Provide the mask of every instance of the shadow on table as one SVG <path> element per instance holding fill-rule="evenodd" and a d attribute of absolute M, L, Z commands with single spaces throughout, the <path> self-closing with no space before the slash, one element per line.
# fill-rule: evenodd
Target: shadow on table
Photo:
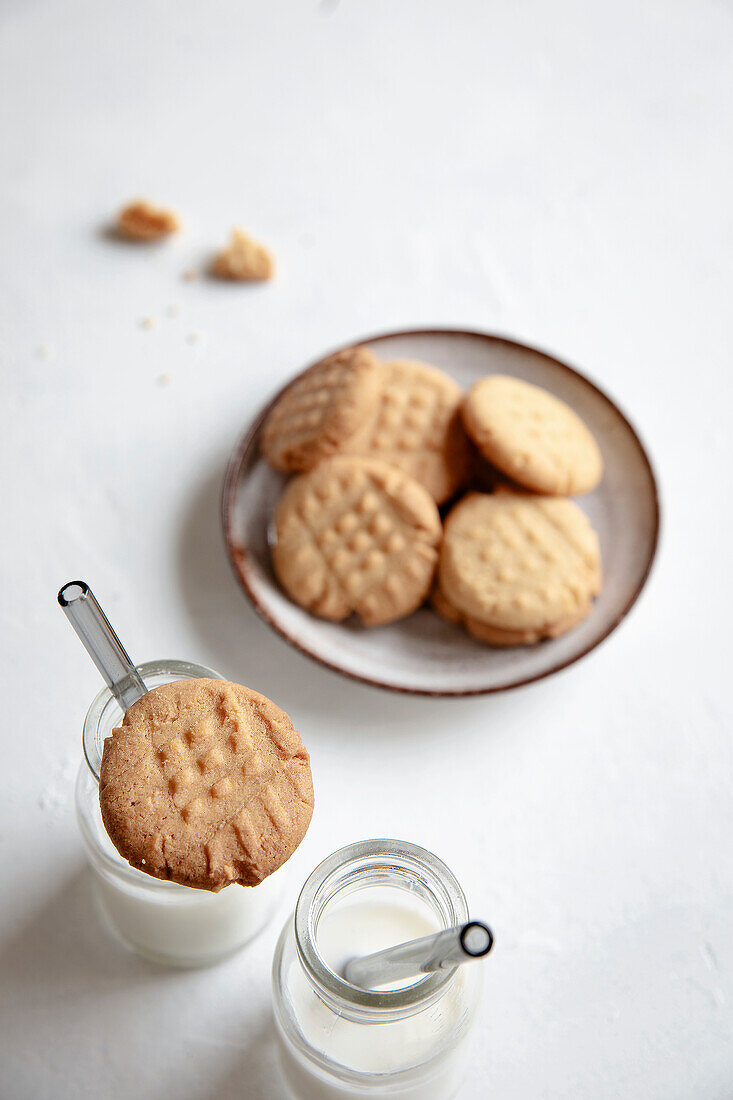
<path fill-rule="evenodd" d="M 368 733 L 371 739 L 418 736 L 423 744 L 432 737 L 439 741 L 444 734 L 437 716 L 449 711 L 453 724 L 478 716 L 491 719 L 493 731 L 500 730 L 502 714 L 523 709 L 533 710 L 540 692 L 544 700 L 556 690 L 553 682 L 491 696 L 445 699 L 416 697 L 365 686 L 322 667 L 294 649 L 258 618 L 240 587 L 228 559 L 221 528 L 220 499 L 225 460 L 196 489 L 182 521 L 179 538 L 179 577 L 184 604 L 201 641 L 201 652 L 193 656 L 235 681 L 245 683 L 298 713 L 301 722 L 328 734 L 329 723 L 318 723 L 321 715 L 346 714 L 352 734 Z"/>
<path fill-rule="evenodd" d="M 192 657 L 209 663 L 224 675 L 253 686 L 266 694 L 276 695 L 283 682 L 291 683 L 294 692 L 301 691 L 316 670 L 312 663 L 293 650 L 259 620 L 239 586 L 228 559 L 222 533 L 219 507 L 224 468 L 223 462 L 195 491 L 181 525 L 178 557 L 180 584 L 185 607 L 201 640 L 202 652 Z"/>
<path fill-rule="evenodd" d="M 198 1026 L 192 1027 L 191 1006 L 195 1017 L 197 998 L 221 981 L 222 971 L 170 969 L 141 958 L 122 946 L 107 928 L 95 902 L 92 872 L 84 865 L 25 918 L 22 928 L 0 944 L 0 1030 L 4 1052 L 0 1080 L 14 1081 L 20 1095 L 51 1095 L 51 1088 L 60 1095 L 108 1098 L 124 1094 L 164 1100 L 172 1096 L 182 1100 L 272 1100 L 273 1082 L 277 1064 L 275 1028 L 268 1011 L 250 1030 L 235 1013 L 217 1019 L 209 1004 Z M 154 1034 L 140 1033 L 134 1019 L 138 1009 L 146 1021 L 156 1020 Z M 165 1047 L 188 1045 L 188 1057 L 179 1064 Z M 226 961 L 227 975 L 237 976 L 233 961 Z M 156 1071 L 156 1048 L 165 1068 Z M 128 1056 L 128 1042 L 135 1042 L 135 1057 Z"/>
<path fill-rule="evenodd" d="M 161 969 L 130 953 L 114 940 L 103 924 L 94 899 L 91 873 L 86 867 L 82 867 L 35 912 L 28 915 L 20 931 L 0 945 L 0 1030 L 3 1030 L 5 1012 L 17 1019 L 24 1013 L 61 1005 L 70 1012 L 81 1010 L 86 1002 L 98 1000 L 161 979 Z"/>

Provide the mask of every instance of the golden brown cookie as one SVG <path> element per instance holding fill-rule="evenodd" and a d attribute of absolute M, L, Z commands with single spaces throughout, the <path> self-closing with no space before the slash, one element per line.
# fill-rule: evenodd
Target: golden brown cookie
<path fill-rule="evenodd" d="M 576 614 L 533 630 L 503 630 L 469 616 L 462 616 L 443 593 L 440 585 L 436 584 L 431 595 L 431 603 L 438 614 L 452 624 L 465 626 L 469 633 L 478 640 L 496 647 L 508 647 L 535 643 L 546 638 L 555 638 L 570 630 L 587 616 L 591 607 L 590 603 L 579 609 Z"/>
<path fill-rule="evenodd" d="M 550 498 L 503 490 L 492 495 L 471 493 L 452 509 L 446 521 L 438 574 L 440 590 L 462 619 L 498 630 L 545 636 L 558 625 L 582 618 L 602 586 L 599 541 L 586 516 L 572 501 L 562 498 Z"/>
<path fill-rule="evenodd" d="M 155 205 L 145 200 L 136 200 L 125 207 L 118 216 L 117 231 L 119 235 L 130 240 L 145 242 L 160 240 L 177 231 L 180 227 L 179 218 L 173 210 Z"/>
<path fill-rule="evenodd" d="M 369 348 L 357 347 L 338 352 L 317 364 L 293 382 L 272 408 L 263 428 L 261 444 L 262 454 L 275 469 L 285 472 L 309 470 L 325 458 L 337 452 L 351 435 L 365 423 L 376 406 L 379 393 L 381 366 Z"/>
<path fill-rule="evenodd" d="M 465 483 L 470 469 L 471 448 L 462 425 L 459 411 L 463 393 L 455 381 L 435 367 L 411 360 L 395 360 L 384 363 L 379 403 L 363 428 L 350 437 L 341 449 L 345 453 L 380 459 L 400 468 L 421 483 L 438 503 L 446 501 Z"/>
<path fill-rule="evenodd" d="M 142 872 L 189 886 L 215 891 L 230 884 L 256 885 L 287 860 L 305 835 L 313 810 L 313 789 L 308 755 L 288 715 L 267 698 L 240 685 L 208 678 L 176 681 L 151 690 L 127 710 L 121 727 L 105 740 L 100 777 L 100 805 L 105 828 L 119 853 Z"/>
<path fill-rule="evenodd" d="M 545 390 L 516 378 L 494 375 L 477 382 L 466 396 L 462 406 L 462 417 L 466 430 L 481 452 L 490 462 L 520 485 L 538 492 L 550 494 L 576 494 L 591 491 L 601 479 L 603 466 L 599 448 L 588 428 L 569 406 Z"/>
<path fill-rule="evenodd" d="M 291 481 L 281 498 L 275 516 L 276 540 L 272 553 L 275 574 L 295 602 L 322 617 L 339 622 L 355 611 L 368 626 L 386 623 L 410 614 L 422 603 L 429 592 L 437 561 L 442 526 L 435 502 L 420 484 L 398 469 L 378 461 L 340 455 L 323 462 L 312 471 Z"/>
<path fill-rule="evenodd" d="M 234 227 L 229 246 L 214 258 L 211 267 L 211 274 L 218 278 L 236 281 L 260 281 L 270 279 L 274 273 L 274 259 L 266 247 L 254 239 L 240 227 Z"/>

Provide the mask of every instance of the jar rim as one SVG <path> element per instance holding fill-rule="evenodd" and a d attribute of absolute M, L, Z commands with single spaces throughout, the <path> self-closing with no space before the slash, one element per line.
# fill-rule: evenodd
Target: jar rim
<path fill-rule="evenodd" d="M 368 872 L 394 875 L 390 886 L 429 897 L 433 909 L 446 928 L 468 920 L 468 905 L 461 886 L 446 864 L 431 852 L 413 843 L 391 839 L 371 839 L 352 843 L 331 854 L 316 867 L 303 886 L 295 910 L 295 942 L 300 961 L 320 996 L 331 1003 L 366 1017 L 376 1014 L 383 1020 L 389 1016 L 396 1019 L 422 1008 L 442 995 L 458 968 L 432 973 L 407 986 L 394 990 L 365 990 L 353 985 L 338 975 L 327 965 L 318 948 L 318 923 L 328 903 L 340 893 L 362 888 L 355 884 L 358 877 Z"/>
<path fill-rule="evenodd" d="M 111 705 L 120 707 L 109 688 L 104 686 L 95 697 L 90 705 L 84 720 L 82 739 L 84 758 L 96 782 L 99 782 L 102 753 L 98 733 L 107 707 Z M 161 659 L 142 663 L 135 667 L 143 680 L 157 676 L 171 675 L 171 680 L 194 678 L 208 678 L 222 680 L 223 676 L 211 668 L 191 662 L 173 659 Z"/>

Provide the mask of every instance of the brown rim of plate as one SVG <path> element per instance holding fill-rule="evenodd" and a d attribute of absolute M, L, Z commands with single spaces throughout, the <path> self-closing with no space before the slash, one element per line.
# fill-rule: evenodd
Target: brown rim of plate
<path fill-rule="evenodd" d="M 497 693 L 525 686 L 546 678 L 578 662 L 603 643 L 627 616 L 639 597 L 648 579 L 658 550 L 661 519 L 660 494 L 653 466 L 639 435 L 626 415 L 610 397 L 583 374 L 543 350 L 507 337 L 477 330 L 454 328 L 433 328 L 382 332 L 342 346 L 324 354 L 288 381 L 263 408 L 241 438 L 229 460 L 224 479 L 221 498 L 221 517 L 227 552 L 235 574 L 259 616 L 287 642 L 306 656 L 326 668 L 363 684 L 404 694 L 432 697 L 463 697 Z M 398 337 L 439 336 L 446 335 L 466 336 L 517 348 L 541 356 L 579 380 L 610 406 L 627 427 L 633 438 L 649 474 L 653 490 L 654 526 L 650 553 L 638 585 L 625 605 L 601 635 L 580 652 L 535 675 L 493 687 L 455 690 L 435 690 L 397 686 L 349 671 L 320 656 L 286 631 L 257 599 L 248 577 L 247 549 L 237 544 L 233 536 L 232 518 L 237 486 L 243 463 L 270 410 L 294 381 L 328 355 L 347 348 L 373 344 Z"/>

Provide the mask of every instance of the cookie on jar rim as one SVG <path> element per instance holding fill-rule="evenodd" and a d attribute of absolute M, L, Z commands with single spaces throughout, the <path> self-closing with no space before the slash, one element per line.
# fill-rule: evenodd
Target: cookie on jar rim
<path fill-rule="evenodd" d="M 305 835 L 313 812 L 313 788 L 308 754 L 288 715 L 268 698 L 239 684 L 212 679 L 198 678 L 165 684 L 146 693 L 128 709 L 120 726 L 105 740 L 100 775 L 100 809 L 107 833 L 122 857 L 142 872 L 183 885 L 215 892 L 233 883 L 253 887 L 284 864 Z"/>
<path fill-rule="evenodd" d="M 276 576 L 293 601 L 320 617 L 339 622 L 355 612 L 367 626 L 381 625 L 406 616 L 422 604 L 429 592 L 437 563 L 442 527 L 436 504 L 423 486 L 400 470 L 380 461 L 339 455 L 320 463 L 315 469 L 290 481 L 276 508 L 272 559 Z"/>

